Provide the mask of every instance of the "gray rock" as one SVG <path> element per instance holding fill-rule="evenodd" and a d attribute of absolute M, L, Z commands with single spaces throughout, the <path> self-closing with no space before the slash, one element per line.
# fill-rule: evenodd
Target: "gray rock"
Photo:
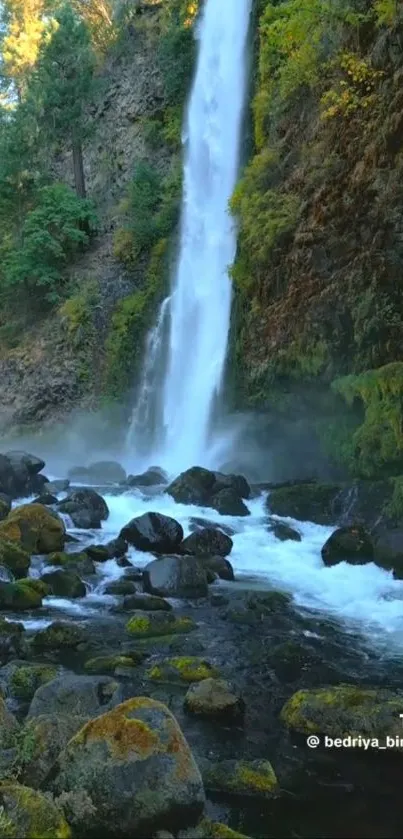
<path fill-rule="evenodd" d="M 144 570 L 143 578 L 145 591 L 165 597 L 201 598 L 207 596 L 208 590 L 206 571 L 201 561 L 193 557 L 172 555 L 163 557 L 148 564 Z"/>
<path fill-rule="evenodd" d="M 94 717 L 104 713 L 119 704 L 122 700 L 122 693 L 121 688 L 117 682 L 108 676 L 63 675 L 38 688 L 31 702 L 27 718 L 37 717 L 44 714 L 65 714 L 88 717 Z"/>
<path fill-rule="evenodd" d="M 153 551 L 159 553 L 174 551 L 178 548 L 183 538 L 183 530 L 181 525 L 173 518 L 155 512 L 151 512 L 142 515 L 131 520 L 121 531 L 120 536 L 137 549 L 143 551 Z"/>

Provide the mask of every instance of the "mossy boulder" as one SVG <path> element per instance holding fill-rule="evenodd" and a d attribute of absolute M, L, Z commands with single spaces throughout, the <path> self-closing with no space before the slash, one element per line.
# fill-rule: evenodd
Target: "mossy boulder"
<path fill-rule="evenodd" d="M 45 558 L 45 564 L 51 566 L 60 567 L 69 571 L 73 571 L 84 576 L 95 574 L 95 567 L 93 562 L 89 557 L 86 552 L 76 552 L 72 553 L 62 552 L 55 552 Z"/>
<path fill-rule="evenodd" d="M 91 836 L 109 834 L 119 837 L 134 835 L 152 835 L 155 830 L 165 828 L 177 830 L 197 822 L 203 810 L 205 799 L 201 776 L 187 743 L 176 720 L 166 706 L 149 698 L 136 697 L 125 702 L 109 712 L 86 724 L 70 742 L 59 756 L 52 788 L 56 794 L 80 788 L 86 792 L 94 807 L 92 813 L 87 815 L 85 829 Z"/>
<path fill-rule="evenodd" d="M 226 680 L 212 677 L 207 677 L 196 684 L 192 684 L 189 688 L 185 697 L 184 704 L 185 710 L 194 715 L 212 719 L 237 720 L 243 715 L 245 706 L 239 691 L 236 687 Z"/>
<path fill-rule="evenodd" d="M 147 678 L 153 681 L 164 682 L 172 682 L 187 683 L 198 682 L 219 676 L 219 671 L 207 661 L 198 657 L 191 657 L 181 656 L 163 660 L 153 665 L 146 673 Z"/>
<path fill-rule="evenodd" d="M 32 640 L 32 645 L 36 650 L 47 651 L 58 650 L 64 648 L 68 648 L 73 649 L 84 643 L 87 639 L 87 634 L 84 628 L 76 624 L 65 621 L 55 621 L 45 628 L 35 633 Z"/>
<path fill-rule="evenodd" d="M 42 606 L 42 594 L 31 584 L 32 580 L 21 580 L 14 583 L 4 583 L 0 581 L 0 609 L 16 611 L 25 611 L 38 608 Z"/>
<path fill-rule="evenodd" d="M 13 542 L 17 542 L 27 552 L 38 554 L 46 554 L 63 550 L 66 534 L 64 523 L 58 515 L 43 505 L 34 503 L 22 505 L 13 509 L 4 521 L 0 522 L 0 537 Z"/>
<path fill-rule="evenodd" d="M 6 782 L 0 784 L 0 834 L 7 839 L 33 839 L 33 837 L 40 837 L 40 839 L 70 839 L 71 831 L 61 812 L 49 797 L 38 791 L 19 784 Z"/>
<path fill-rule="evenodd" d="M 145 657 L 143 653 L 139 652 L 133 652 L 129 653 L 119 654 L 107 656 L 98 656 L 86 661 L 84 665 L 85 672 L 96 674 L 109 673 L 113 673 L 119 668 L 133 668 L 142 663 Z"/>
<path fill-rule="evenodd" d="M 17 543 L 4 538 L 0 538 L 0 565 L 4 565 L 10 570 L 15 578 L 25 577 L 30 565 L 30 554 Z"/>
<path fill-rule="evenodd" d="M 282 541 L 293 541 L 300 542 L 302 538 L 300 533 L 296 530 L 283 522 L 276 521 L 273 519 L 270 523 L 268 527 L 268 531 L 274 535 L 277 540 Z"/>
<path fill-rule="evenodd" d="M 21 782 L 35 788 L 40 788 L 54 764 L 59 754 L 69 741 L 88 720 L 86 716 L 78 716 L 66 712 L 65 714 L 45 714 L 28 719 L 18 733 L 16 740 L 16 752 L 15 761 L 19 771 L 19 778 Z"/>
<path fill-rule="evenodd" d="M 159 611 L 147 613 L 136 611 L 131 617 L 126 625 L 127 632 L 136 637 L 143 638 L 170 635 L 178 633 L 187 633 L 197 628 L 197 626 L 191 617 L 176 617 L 172 612 Z"/>
<path fill-rule="evenodd" d="M 113 679 L 107 676 L 73 675 L 64 674 L 38 688 L 32 700 L 28 714 L 29 718 L 47 714 L 67 714 L 90 717 L 103 713 L 121 702 L 122 694 L 119 684 Z"/>
<path fill-rule="evenodd" d="M 76 527 L 85 529 L 90 528 L 100 528 L 102 521 L 107 520 L 109 513 L 109 509 L 103 497 L 94 490 L 87 488 L 80 488 L 70 493 L 69 496 L 58 503 L 58 510 L 63 513 L 68 514 Z"/>
<path fill-rule="evenodd" d="M 57 668 L 48 664 L 43 664 L 31 663 L 22 660 L 8 663 L 0 669 L 0 685 L 3 695 L 26 701 L 31 701 L 37 689 L 44 684 L 54 679 L 57 675 Z"/>
<path fill-rule="evenodd" d="M 307 483 L 297 483 L 293 485 L 283 486 L 272 490 L 267 500 L 268 511 L 276 515 L 293 518 L 302 521 L 309 521 L 324 525 L 335 523 L 337 519 L 337 514 L 335 506 L 336 499 L 340 491 L 340 486 L 331 484 Z"/>
<path fill-rule="evenodd" d="M 172 611 L 172 606 L 168 601 L 161 597 L 145 594 L 135 594 L 133 595 L 129 595 L 125 597 L 122 606 L 123 610 L 162 611 Z"/>
<path fill-rule="evenodd" d="M 209 505 L 222 515 L 241 517 L 249 516 L 250 512 L 241 497 L 231 488 L 224 488 L 217 492 L 212 498 Z"/>
<path fill-rule="evenodd" d="M 0 617 L 0 663 L 3 664 L 12 659 L 18 658 L 26 649 L 26 635 L 24 627 L 22 623 L 12 621 L 8 621 Z"/>
<path fill-rule="evenodd" d="M 330 687 L 308 690 L 299 690 L 283 706 L 280 716 L 286 726 L 298 732 L 325 734 L 333 737 L 356 736 L 366 736 L 384 738 L 388 735 L 401 735 L 402 724 L 399 715 L 402 711 L 403 692 L 364 688 L 350 685 L 340 685 Z"/>
<path fill-rule="evenodd" d="M 120 579 L 122 580 L 116 580 L 106 585 L 104 590 L 105 594 L 116 596 L 135 595 L 137 590 L 135 583 L 130 580 Z M 135 606 L 132 608 L 141 608 L 141 606 Z"/>
<path fill-rule="evenodd" d="M 52 594 L 59 597 L 76 598 L 83 598 L 86 594 L 86 587 L 78 574 L 73 571 L 69 571 L 62 569 L 44 574 L 41 579 L 44 583 L 48 585 Z"/>
<path fill-rule="evenodd" d="M 4 698 L 0 696 L 0 749 L 6 749 L 14 746 L 16 735 L 20 728 L 19 724 L 14 716 L 7 707 Z"/>
<path fill-rule="evenodd" d="M 362 525 L 358 524 L 351 525 L 339 528 L 332 533 L 322 548 L 321 552 L 322 558 L 326 566 L 332 566 L 340 562 L 345 561 L 351 564 L 363 564 L 374 561 L 374 548 L 372 540 L 369 534 Z"/>
<path fill-rule="evenodd" d="M 272 798 L 279 794 L 279 784 L 271 763 L 266 760 L 239 761 L 235 760 L 225 760 L 218 763 L 202 762 L 201 768 L 204 786 L 209 791 L 224 793 L 241 797 Z"/>
<path fill-rule="evenodd" d="M 0 498 L 0 521 L 4 520 L 8 515 L 10 511 L 11 507 L 11 505 L 5 500 L 1 497 Z"/>
<path fill-rule="evenodd" d="M 208 589 L 206 571 L 201 560 L 192 556 L 173 556 L 165 556 L 150 563 L 144 568 L 143 583 L 146 592 L 164 597 L 173 597 L 197 599 L 207 597 Z"/>
<path fill-rule="evenodd" d="M 208 819 L 204 819 L 200 824 L 200 839 L 251 839 L 251 838 L 239 832 L 232 829 L 226 824 L 218 822 L 214 822 Z"/>
<path fill-rule="evenodd" d="M 229 561 L 229 560 L 221 556 L 214 556 L 210 557 L 202 557 L 200 558 L 208 576 L 208 581 L 211 582 L 217 577 L 229 581 L 233 581 L 235 578 L 233 567 Z M 212 579 L 210 581 L 210 575 L 213 575 Z"/>
<path fill-rule="evenodd" d="M 226 556 L 230 554 L 233 546 L 233 542 L 231 538 L 219 529 L 211 527 L 208 527 L 194 532 L 183 540 L 180 547 L 181 553 L 202 556 Z"/>

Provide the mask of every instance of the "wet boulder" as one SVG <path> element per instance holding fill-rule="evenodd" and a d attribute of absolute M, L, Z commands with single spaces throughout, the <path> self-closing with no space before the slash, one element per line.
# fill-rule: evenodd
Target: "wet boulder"
<path fill-rule="evenodd" d="M 53 481 L 47 482 L 44 487 L 44 492 L 54 495 L 67 491 L 70 485 L 70 479 L 57 479 Z"/>
<path fill-rule="evenodd" d="M 159 702 L 145 697 L 136 697 L 128 700 L 113 710 L 87 723 L 69 743 L 58 758 L 52 790 L 55 794 L 72 791 L 80 787 L 87 795 L 93 806 L 92 811 L 85 817 L 85 830 L 92 835 L 113 834 L 116 839 L 134 835 L 151 837 L 156 830 L 169 827 L 176 831 L 197 823 L 203 811 L 205 799 L 201 777 L 193 756 L 177 722 L 166 706 Z M 81 835 L 78 824 L 76 834 Z"/>
<path fill-rule="evenodd" d="M 193 656 L 181 656 L 173 658 L 159 660 L 146 672 L 146 676 L 149 680 L 154 681 L 168 683 L 193 683 L 215 678 L 219 676 L 219 671 L 209 662 L 204 659 Z"/>
<path fill-rule="evenodd" d="M 172 607 L 170 603 L 161 597 L 155 596 L 148 594 L 136 594 L 138 593 L 125 596 L 122 606 L 123 611 L 141 610 L 148 611 L 171 611 Z"/>
<path fill-rule="evenodd" d="M 390 523 L 388 527 L 381 523 L 371 534 L 374 546 L 374 560 L 379 566 L 389 570 L 393 569 L 395 579 L 403 579 L 403 527 Z"/>
<path fill-rule="evenodd" d="M 268 526 L 268 531 L 274 535 L 276 539 L 283 542 L 286 541 L 293 541 L 300 542 L 302 538 L 300 533 L 295 529 L 288 525 L 283 522 L 280 522 L 273 519 Z"/>
<path fill-rule="evenodd" d="M 93 717 L 115 707 L 122 700 L 122 693 L 121 688 L 115 680 L 107 676 L 73 675 L 64 674 L 41 686 L 35 693 L 29 708 L 28 718 L 35 717 L 45 714 L 66 714 Z"/>
<path fill-rule="evenodd" d="M 332 566 L 340 562 L 345 561 L 351 564 L 364 564 L 373 561 L 374 557 L 374 547 L 370 536 L 361 525 L 352 525 L 340 528 L 333 532 L 322 548 L 321 554 L 325 565 Z"/>
<path fill-rule="evenodd" d="M 65 597 L 73 599 L 78 598 L 83 598 L 86 594 L 86 587 L 78 574 L 71 570 L 60 569 L 43 574 L 41 578 L 50 588 L 51 594 L 57 597 Z"/>
<path fill-rule="evenodd" d="M 65 747 L 69 741 L 88 720 L 87 716 L 81 716 L 68 713 L 62 714 L 45 714 L 29 718 L 25 723 L 19 735 L 18 763 L 19 779 L 23 784 L 27 784 L 32 788 L 40 788 L 46 779 L 58 756 Z"/>
<path fill-rule="evenodd" d="M 163 470 L 157 467 L 152 467 L 143 473 L 135 475 L 129 475 L 125 482 L 128 487 L 149 487 L 166 485 L 168 482 L 168 476 Z"/>
<path fill-rule="evenodd" d="M 154 512 L 150 512 L 142 515 L 131 520 L 128 524 L 124 526 L 120 533 L 120 538 L 122 538 L 138 550 L 145 551 L 152 551 L 157 553 L 174 552 L 179 546 L 183 538 L 183 530 L 181 525 L 173 518 Z"/>
<path fill-rule="evenodd" d="M 171 612 L 158 610 L 148 612 L 138 611 L 134 612 L 127 622 L 126 629 L 129 634 L 137 639 L 150 638 L 180 634 L 186 634 L 196 629 L 197 626 L 191 617 L 177 617 Z"/>
<path fill-rule="evenodd" d="M 80 466 L 71 468 L 68 473 L 68 478 L 72 481 L 82 482 L 95 485 L 112 484 L 118 484 L 126 481 L 126 472 L 119 462 L 110 460 L 112 461 L 101 461 L 95 462 L 86 467 Z"/>
<path fill-rule="evenodd" d="M 267 499 L 267 506 L 269 513 L 302 521 L 309 521 L 324 525 L 331 524 L 337 521 L 341 510 L 337 505 L 337 498 L 340 492 L 340 486 L 331 484 L 309 483 L 295 482 L 274 488 L 270 493 Z"/>
<path fill-rule="evenodd" d="M 12 747 L 14 744 L 15 736 L 19 730 L 19 724 L 13 714 L 9 710 L 3 697 L 0 696 L 0 749 L 4 749 Z"/>
<path fill-rule="evenodd" d="M 246 478 L 242 475 L 225 474 L 217 472 L 214 473 L 215 481 L 212 490 L 213 495 L 224 489 L 231 489 L 239 498 L 249 499 L 251 494 L 251 489 Z"/>
<path fill-rule="evenodd" d="M 66 534 L 64 523 L 57 514 L 40 504 L 26 504 L 13 509 L 4 521 L 0 522 L 0 537 L 19 544 L 27 552 L 38 554 L 47 554 L 57 551 L 63 550 Z"/>
<path fill-rule="evenodd" d="M 192 467 L 179 475 L 167 488 L 165 491 L 178 503 L 202 506 L 208 505 L 209 500 L 212 494 L 212 489 L 215 482 L 215 477 L 214 473 L 201 467 Z"/>
<path fill-rule="evenodd" d="M 144 591 L 164 597 L 201 598 L 207 596 L 208 588 L 206 572 L 202 562 L 194 557 L 170 555 L 155 560 L 147 565 L 144 570 L 143 577 Z"/>
<path fill-rule="evenodd" d="M 11 502 L 10 497 L 2 493 L 0 495 L 0 521 L 4 520 L 8 515 L 11 510 Z"/>
<path fill-rule="evenodd" d="M 225 557 L 219 556 L 213 556 L 209 557 L 199 557 L 199 559 L 202 563 L 205 569 L 207 574 L 211 573 L 217 576 L 218 578 L 229 581 L 233 581 L 235 577 L 233 568 L 231 564 Z"/>
<path fill-rule="evenodd" d="M 85 662 L 84 667 L 87 673 L 98 674 L 105 674 L 109 673 L 114 674 L 119 668 L 134 668 L 143 662 L 146 654 L 136 651 L 126 652 L 123 654 L 118 654 L 106 656 L 99 656 L 89 659 Z"/>
<path fill-rule="evenodd" d="M 67 621 L 54 621 L 45 628 L 35 633 L 32 640 L 32 646 L 36 651 L 47 652 L 57 651 L 63 649 L 74 649 L 87 642 L 87 634 L 84 628 L 74 623 Z"/>
<path fill-rule="evenodd" d="M 6 539 L 0 538 L 0 564 L 10 570 L 15 578 L 19 578 L 26 577 L 30 564 L 30 554 L 26 551 L 17 543 Z"/>
<path fill-rule="evenodd" d="M 233 488 L 222 488 L 210 499 L 210 506 L 222 515 L 241 517 L 249 516 L 250 512 L 241 497 L 235 492 Z"/>
<path fill-rule="evenodd" d="M 64 816 L 51 798 L 43 793 L 12 781 L 0 783 L 0 800 L 2 835 L 6 837 L 18 837 L 18 839 L 30 839 L 34 837 L 41 837 L 41 839 L 70 839 L 72 834 Z"/>
<path fill-rule="evenodd" d="M 287 727 L 297 732 L 309 734 L 315 733 L 335 737 L 345 737 L 349 735 L 374 737 L 384 740 L 388 735 L 401 737 L 402 722 L 398 715 L 402 712 L 403 692 L 380 689 L 373 689 L 352 685 L 338 685 L 324 688 L 297 691 L 285 704 L 281 711 L 280 718 Z"/>
<path fill-rule="evenodd" d="M 76 552 L 72 553 L 60 552 L 56 552 L 49 555 L 45 559 L 45 565 L 63 568 L 69 571 L 73 571 L 81 576 L 89 576 L 95 574 L 95 567 L 93 562 L 87 554 L 86 552 Z"/>
<path fill-rule="evenodd" d="M 190 686 L 185 697 L 184 704 L 185 710 L 194 715 L 212 719 L 237 720 L 244 714 L 244 702 L 238 689 L 231 683 L 224 679 L 212 677 L 210 676 Z"/>
<path fill-rule="evenodd" d="M 42 607 L 42 593 L 37 590 L 30 579 L 22 579 L 17 582 L 11 583 L 0 582 L 0 610 L 23 611 L 27 611 Z"/>
<path fill-rule="evenodd" d="M 189 529 L 191 533 L 202 530 L 206 528 L 210 528 L 217 529 L 221 531 L 230 537 L 234 535 L 236 531 L 231 527 L 229 525 L 215 522 L 211 520 L 200 517 L 190 517 L 189 522 Z"/>
<path fill-rule="evenodd" d="M 120 580 L 115 580 L 107 584 L 104 589 L 105 594 L 114 596 L 118 596 L 135 595 L 137 590 L 135 583 L 130 580 L 122 579 L 118 579 Z"/>
<path fill-rule="evenodd" d="M 56 496 L 50 494 L 45 492 L 41 494 L 41 495 L 34 499 L 32 503 L 37 504 L 41 504 L 45 506 L 52 506 L 57 504 L 58 500 Z"/>
<path fill-rule="evenodd" d="M 250 488 L 243 476 L 227 475 L 212 472 L 201 467 L 192 467 L 179 475 L 165 490 L 178 503 L 199 505 L 211 507 L 223 515 L 231 515 L 242 516 L 249 515 L 249 511 L 241 498 L 250 496 Z"/>
<path fill-rule="evenodd" d="M 0 618 L 0 664 L 4 665 L 11 659 L 17 659 L 20 655 L 24 654 L 26 649 L 25 630 L 22 623 L 11 621 L 7 621 L 3 618 Z"/>
<path fill-rule="evenodd" d="M 46 477 L 38 474 L 45 465 L 44 461 L 34 456 L 22 451 L 10 451 L 5 454 L 0 455 L 0 491 L 9 495 L 13 498 L 17 498 L 27 496 L 40 491 L 46 481 Z"/>
<path fill-rule="evenodd" d="M 45 684 L 53 679 L 57 677 L 57 668 L 48 664 L 41 664 L 33 663 L 23 660 L 17 660 L 11 662 L 0 668 L 0 685 L 3 696 L 27 702 L 31 701 L 36 691 L 41 685 Z"/>
<path fill-rule="evenodd" d="M 215 763 L 205 760 L 201 761 L 201 768 L 203 780 L 206 789 L 212 792 L 245 798 L 269 799 L 277 796 L 280 790 L 279 783 L 270 761 L 258 759 L 253 761 L 243 760 L 226 760 Z"/>
<path fill-rule="evenodd" d="M 87 488 L 82 488 L 72 492 L 68 497 L 58 502 L 58 510 L 63 513 L 68 514 L 76 527 L 84 529 L 99 529 L 101 526 L 101 522 L 106 520 L 109 515 L 109 510 L 104 498 L 94 490 Z"/>
<path fill-rule="evenodd" d="M 193 533 L 184 539 L 180 546 L 181 553 L 200 556 L 225 556 L 229 555 L 232 549 L 233 545 L 232 539 L 219 529 L 208 527 Z"/>
<path fill-rule="evenodd" d="M 104 562 L 111 559 L 118 559 L 124 556 L 128 549 L 128 544 L 126 540 L 120 537 L 119 537 L 104 544 L 94 544 L 86 547 L 85 552 L 94 562 Z"/>

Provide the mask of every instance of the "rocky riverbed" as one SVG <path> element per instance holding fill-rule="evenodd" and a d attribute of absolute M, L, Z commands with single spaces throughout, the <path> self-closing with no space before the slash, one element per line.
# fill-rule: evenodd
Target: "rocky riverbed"
<path fill-rule="evenodd" d="M 118 464 L 99 464 L 55 481 L 45 481 L 43 461 L 25 453 L 11 453 L 0 461 L 0 608 L 0 712 L 0 836 L 11 837 L 174 836 L 179 839 L 295 837 L 401 837 L 399 807 L 403 696 L 403 661 L 398 647 L 376 646 L 365 631 L 322 610 L 310 608 L 266 579 L 239 574 L 232 561 L 237 527 L 250 515 L 251 499 L 268 487 L 250 487 L 242 476 L 225 476 L 194 468 L 171 482 L 157 467 L 140 476 L 127 476 Z M 328 488 L 296 485 L 271 488 L 266 513 L 267 538 L 303 551 L 302 516 L 329 526 L 323 533 L 322 562 L 326 574 L 341 562 L 360 567 L 382 560 L 377 533 L 389 532 L 384 499 L 377 506 L 363 502 L 365 488 Z M 125 509 L 138 508 L 139 496 L 147 500 L 147 510 L 126 520 L 118 532 L 108 532 L 110 498 L 121 499 Z M 183 526 L 179 520 L 157 511 L 162 494 L 200 511 Z M 354 748 L 324 748 L 324 738 L 356 738 Z M 320 738 L 316 749 L 307 745 L 308 736 Z M 395 748 L 377 749 L 385 744 L 391 737 Z M 372 520 L 363 515 L 370 507 Z"/>

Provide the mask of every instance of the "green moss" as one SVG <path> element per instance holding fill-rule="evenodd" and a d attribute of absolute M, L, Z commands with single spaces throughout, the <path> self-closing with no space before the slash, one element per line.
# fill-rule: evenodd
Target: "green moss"
<path fill-rule="evenodd" d="M 31 586 L 22 584 L 22 580 L 15 583 L 4 583 L 0 584 L 0 608 L 7 609 L 13 609 L 17 611 L 25 611 L 41 607 L 42 603 L 42 595 Z"/>
<path fill-rule="evenodd" d="M 70 839 L 71 831 L 62 814 L 57 808 L 54 803 L 38 791 L 29 788 L 15 783 L 1 783 L 0 788 L 0 799 L 2 803 L 2 825 L 11 822 L 14 833 L 3 833 L 4 839 L 10 836 L 26 837 L 30 839 Z"/>
<path fill-rule="evenodd" d="M 303 733 L 315 732 L 332 736 L 362 736 L 383 737 L 389 734 L 398 733 L 401 699 L 399 695 L 390 691 L 368 689 L 350 685 L 342 685 L 333 687 L 298 691 L 287 701 L 279 715 L 286 726 Z"/>
<path fill-rule="evenodd" d="M 107 656 L 98 656 L 85 662 L 84 669 L 90 673 L 113 673 L 117 667 L 133 667 L 142 660 L 141 654 L 139 654 L 137 663 L 132 656 L 123 655 Z"/>
<path fill-rule="evenodd" d="M 249 839 L 251 838 L 232 829 L 223 823 L 213 822 L 208 819 L 203 819 L 199 826 L 203 831 L 203 836 L 207 839 Z"/>
<path fill-rule="evenodd" d="M 145 616 L 136 616 L 129 620 L 126 626 L 127 631 L 133 634 L 141 634 L 149 635 L 151 627 L 151 620 Z"/>
<path fill-rule="evenodd" d="M 352 470 L 361 477 L 369 477 L 403 473 L 403 362 L 394 362 L 382 367 L 357 375 L 352 375 L 336 380 L 333 384 L 333 389 L 342 396 L 350 407 L 359 400 L 364 410 L 364 419 L 352 436 L 351 445 Z"/>
<path fill-rule="evenodd" d="M 279 790 L 278 781 L 272 766 L 268 760 L 243 761 L 231 760 L 226 760 L 209 767 L 203 773 L 203 780 L 207 789 L 230 793 L 231 795 L 270 798 L 277 794 Z"/>
<path fill-rule="evenodd" d="M 81 329 L 88 332 L 92 325 L 92 319 L 94 307 L 99 303 L 99 290 L 96 282 L 92 280 L 87 280 L 80 288 L 76 294 L 68 298 L 62 305 L 59 310 L 60 316 L 67 326 L 67 330 L 70 335 L 74 335 Z"/>
<path fill-rule="evenodd" d="M 176 618 L 171 612 L 157 611 L 146 615 L 138 613 L 133 615 L 129 620 L 126 626 L 127 631 L 131 634 L 142 638 L 171 635 L 171 634 L 186 633 L 195 629 L 196 625 L 191 618 Z"/>
<path fill-rule="evenodd" d="M 49 585 L 44 582 L 43 580 L 31 578 L 24 578 L 19 580 L 19 584 L 27 587 L 38 594 L 44 597 L 48 596 L 51 590 Z"/>
<path fill-rule="evenodd" d="M 155 665 L 147 671 L 146 675 L 150 680 L 167 682 L 180 681 L 188 683 L 201 681 L 211 677 L 216 678 L 220 675 L 219 671 L 208 662 L 198 657 L 177 657 L 175 658 L 167 659 L 158 665 Z"/>
<path fill-rule="evenodd" d="M 10 691 L 16 698 L 30 701 L 38 688 L 42 685 L 57 677 L 57 669 L 50 666 L 38 664 L 28 664 L 24 666 L 17 667 L 11 675 L 10 684 Z"/>
<path fill-rule="evenodd" d="M 4 539 L 0 539 L 0 564 L 6 566 L 12 572 L 15 577 L 25 577 L 30 565 L 30 554 L 17 544 L 14 542 Z"/>
<path fill-rule="evenodd" d="M 392 491 L 392 495 L 389 501 L 384 506 L 382 511 L 384 515 L 396 521 L 403 519 L 403 476 L 399 476 L 391 479 Z"/>

